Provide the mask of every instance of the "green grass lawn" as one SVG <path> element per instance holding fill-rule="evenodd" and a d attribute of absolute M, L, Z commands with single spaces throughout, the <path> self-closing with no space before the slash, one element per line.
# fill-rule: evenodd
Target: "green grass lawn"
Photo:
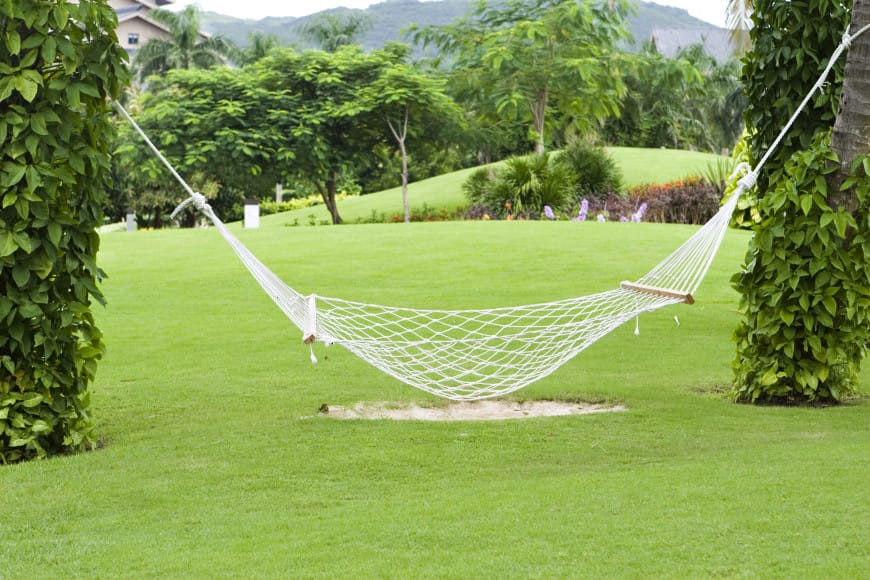
<path fill-rule="evenodd" d="M 660 183 L 685 176 L 703 174 L 711 164 L 715 164 L 724 158 L 708 153 L 661 149 L 649 149 L 615 147 L 607 149 L 623 171 L 624 180 L 627 187 L 647 183 Z M 472 168 L 409 184 L 409 202 L 412 208 L 422 208 L 424 204 L 435 209 L 445 208 L 451 211 L 468 204 L 461 188 L 463 183 L 477 168 Z M 345 200 L 339 202 L 339 212 L 345 222 L 370 221 L 372 214 L 402 215 L 402 195 L 400 186 L 388 190 Z M 329 214 L 323 205 L 263 217 L 264 225 L 269 223 L 306 226 L 312 223 L 317 224 L 329 220 Z"/>
<path fill-rule="evenodd" d="M 111 276 L 103 286 L 110 305 L 96 310 L 109 349 L 92 390 L 93 408 L 106 447 L 96 452 L 0 468 L 0 578 L 353 577 L 682 577 L 867 578 L 870 524 L 870 404 L 863 395 L 838 408 L 815 409 L 737 406 L 720 394 L 730 380 L 737 298 L 727 280 L 739 267 L 748 236 L 731 231 L 693 306 L 677 306 L 641 317 L 639 337 L 630 324 L 610 334 L 549 377 L 516 394 L 524 398 L 566 397 L 621 402 L 628 412 L 493 422 L 338 421 L 313 417 L 322 403 L 347 406 L 357 402 L 433 402 L 433 398 L 374 370 L 339 347 L 315 346 L 320 363 L 312 365 L 300 334 L 261 291 L 214 229 L 106 234 L 99 263 Z M 252 251 L 298 290 L 386 304 L 450 308 L 512 305 L 589 294 L 642 274 L 695 231 L 689 226 L 585 222 L 464 222 L 288 228 L 275 218 L 256 230 L 236 230 Z"/>

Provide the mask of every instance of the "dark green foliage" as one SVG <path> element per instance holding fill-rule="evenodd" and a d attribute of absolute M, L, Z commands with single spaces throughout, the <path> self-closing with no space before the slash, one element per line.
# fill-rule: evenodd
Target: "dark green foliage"
<path fill-rule="evenodd" d="M 604 148 L 596 146 L 584 140 L 578 139 L 569 143 L 563 150 L 558 161 L 569 169 L 574 187 L 573 196 L 575 202 L 585 197 L 593 200 L 605 198 L 612 194 L 621 192 L 623 188 L 621 171 L 613 159 Z"/>
<path fill-rule="evenodd" d="M 116 43 L 114 11 L 101 1 L 81 0 L 76 4 L 27 0 L 0 0 L 0 180 L 0 429 L 0 462 L 9 462 L 90 447 L 94 442 L 87 389 L 105 347 L 90 310 L 92 299 L 103 300 L 97 284 L 102 275 L 95 262 L 100 240 L 94 229 L 99 225 L 109 169 L 107 146 L 111 133 L 107 99 L 119 95 L 121 80 L 125 78 L 124 53 Z"/>
<path fill-rule="evenodd" d="M 745 269 L 732 280 L 742 294 L 743 320 L 737 330 L 738 355 L 734 363 L 735 377 L 733 396 L 740 401 L 814 402 L 837 401 L 856 389 L 858 369 L 870 337 L 870 238 L 868 234 L 868 211 L 870 207 L 870 181 L 867 177 L 870 164 L 867 160 L 855 164 L 853 178 L 846 180 L 842 187 L 853 194 L 859 209 L 853 216 L 843 208 L 833 209 L 826 200 L 833 191 L 829 178 L 839 169 L 839 159 L 830 149 L 828 135 L 823 133 L 807 151 L 795 153 L 785 166 L 769 174 L 769 191 L 757 202 L 762 221 L 755 226 Z"/>
<path fill-rule="evenodd" d="M 297 100 L 290 94 L 270 92 L 262 86 L 266 79 L 252 67 L 237 69 L 219 67 L 211 69 L 173 70 L 161 78 L 154 77 L 147 92 L 142 93 L 133 103 L 132 112 L 137 121 L 171 163 L 192 186 L 207 196 L 216 212 L 225 220 L 240 219 L 243 198 L 269 194 L 284 177 L 283 170 L 287 162 L 293 159 L 292 143 L 288 136 L 299 123 L 294 111 Z M 116 176 L 116 210 L 134 209 L 138 215 L 149 217 L 149 226 L 160 227 L 165 224 L 165 216 L 188 195 L 125 119 L 120 119 L 117 128 L 116 153 L 112 161 Z"/>
<path fill-rule="evenodd" d="M 647 44 L 641 52 L 627 57 L 625 71 L 627 94 L 622 103 L 620 116 L 608 119 L 601 132 L 607 142 L 624 146 L 641 147 L 663 147 L 706 150 L 716 152 L 733 147 L 742 128 L 741 115 L 744 105 L 739 79 L 739 65 L 734 61 L 719 63 L 698 45 L 683 49 L 672 59 L 657 52 L 653 46 Z"/>

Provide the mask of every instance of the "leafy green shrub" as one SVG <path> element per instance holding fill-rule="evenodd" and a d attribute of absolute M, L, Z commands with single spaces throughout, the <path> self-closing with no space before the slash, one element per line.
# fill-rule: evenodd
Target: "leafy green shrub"
<path fill-rule="evenodd" d="M 573 195 L 575 201 L 586 198 L 592 201 L 605 199 L 622 191 L 623 187 L 621 171 L 612 158 L 604 148 L 596 146 L 582 139 L 576 139 L 569 143 L 562 151 L 558 158 L 558 163 L 565 166 L 570 172 L 574 190 Z"/>
<path fill-rule="evenodd" d="M 473 204 L 479 203 L 490 196 L 490 191 L 495 180 L 495 171 L 492 167 L 486 166 L 478 169 L 472 172 L 462 185 L 462 189 L 469 201 Z"/>
<path fill-rule="evenodd" d="M 91 299 L 103 301 L 97 283 L 103 275 L 95 263 L 100 240 L 95 230 L 101 223 L 109 169 L 108 145 L 112 134 L 107 99 L 118 98 L 125 75 L 124 54 L 113 31 L 117 17 L 105 1 L 81 0 L 77 3 L 55 2 L 0 2 L 0 62 L 5 69 L 0 79 L 0 178 L 0 452 L 0 462 L 10 462 L 91 447 L 94 441 L 87 389 L 105 348 L 91 311 Z"/>
<path fill-rule="evenodd" d="M 474 173 L 464 185 L 464 189 L 472 204 L 479 204 L 488 209 L 490 217 L 504 217 L 508 215 L 531 218 L 536 218 L 542 214 L 546 205 L 559 210 L 569 205 L 572 200 L 573 186 L 570 173 L 565 165 L 558 163 L 553 156 L 546 154 L 514 157 L 507 160 L 491 173 L 485 168 Z"/>

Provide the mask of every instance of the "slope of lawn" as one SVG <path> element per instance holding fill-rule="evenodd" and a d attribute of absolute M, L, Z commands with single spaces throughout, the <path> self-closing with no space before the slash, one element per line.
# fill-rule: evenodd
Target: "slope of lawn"
<path fill-rule="evenodd" d="M 648 149 L 615 147 L 607 149 L 623 172 L 626 187 L 646 183 L 660 183 L 691 175 L 704 174 L 709 167 L 726 159 L 709 153 L 662 149 Z M 450 211 L 467 204 L 461 185 L 478 168 L 471 168 L 409 184 L 409 202 L 412 208 L 421 208 L 425 205 L 435 209 L 445 208 Z M 380 192 L 340 201 L 339 212 L 345 222 L 371 221 L 372 215 L 402 215 L 402 189 L 398 187 Z M 323 205 L 263 217 L 263 224 L 310 225 L 329 221 L 329 215 Z"/>
<path fill-rule="evenodd" d="M 441 403 L 374 370 L 339 347 L 314 346 L 320 362 L 313 366 L 300 332 L 279 313 L 213 230 L 117 233 L 104 236 L 100 265 L 110 274 L 104 288 L 110 305 L 97 313 L 109 349 L 93 389 L 93 406 L 105 447 L 97 452 L 1 468 L 0 578 L 351 577 L 867 577 L 870 524 L 870 403 L 861 396 L 838 408 L 814 409 L 737 406 L 720 395 L 730 379 L 737 300 L 727 281 L 739 265 L 748 237 L 731 231 L 693 306 L 680 306 L 641 317 L 639 337 L 629 324 L 604 338 L 550 376 L 518 393 L 519 397 L 619 401 L 629 408 L 623 413 L 487 422 L 338 421 L 315 416 L 321 404 L 349 405 L 361 401 Z M 695 231 L 689 226 L 577 222 L 453 222 L 339 227 L 236 229 L 251 250 L 298 290 L 380 303 L 429 307 L 484 307 L 557 299 L 601 291 L 642 274 Z"/>

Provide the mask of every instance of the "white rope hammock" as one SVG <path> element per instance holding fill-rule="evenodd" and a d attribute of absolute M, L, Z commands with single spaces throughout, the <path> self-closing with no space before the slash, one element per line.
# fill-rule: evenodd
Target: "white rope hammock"
<path fill-rule="evenodd" d="M 635 282 L 622 282 L 618 288 L 597 294 L 553 302 L 482 310 L 426 310 L 375 305 L 297 292 L 261 263 L 232 233 L 215 214 L 204 196 L 192 190 L 123 108 L 114 103 L 190 195 L 173 213 L 173 217 L 188 204 L 193 204 L 216 227 L 266 293 L 302 332 L 304 342 L 311 345 L 314 341 L 340 345 L 382 371 L 418 389 L 453 400 L 473 400 L 506 395 L 548 375 L 603 336 L 635 317 L 676 303 L 694 303 L 693 295 L 710 267 L 725 234 L 738 199 L 755 185 L 758 173 L 816 90 L 820 90 L 835 61 L 853 39 L 870 27 L 866 27 L 853 36 L 846 35 L 821 76 L 762 160 L 753 169 L 742 163 L 734 173 L 745 172 L 734 193 L 713 218 L 667 258 Z M 316 362 L 312 346 L 311 359 Z"/>

